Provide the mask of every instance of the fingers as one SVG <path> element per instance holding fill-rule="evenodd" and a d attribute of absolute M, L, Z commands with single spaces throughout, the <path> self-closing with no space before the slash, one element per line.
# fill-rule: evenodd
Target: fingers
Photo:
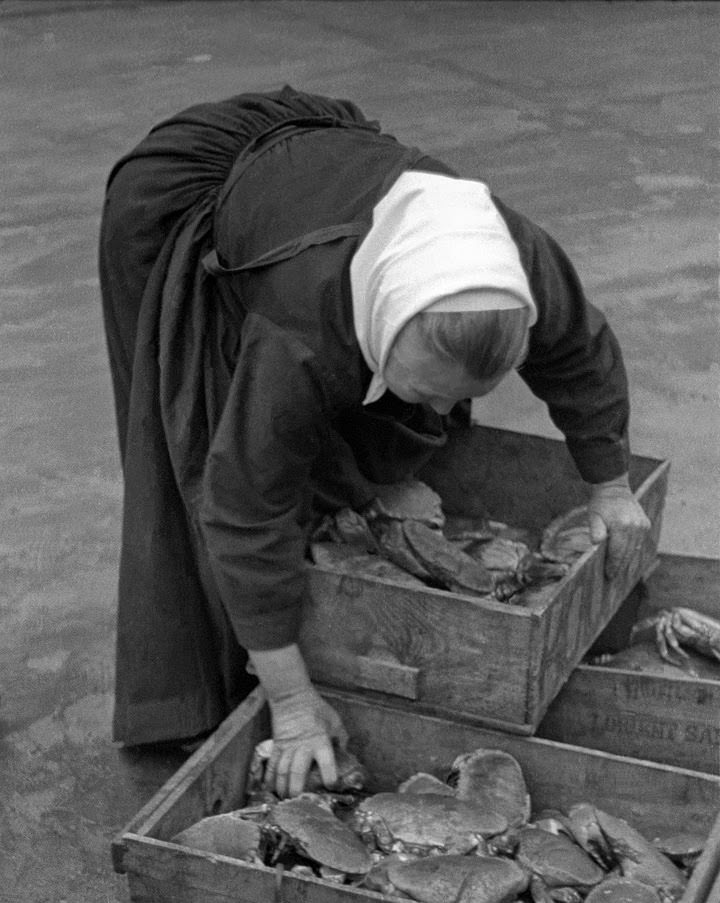
<path fill-rule="evenodd" d="M 628 570 L 634 559 L 641 553 L 647 534 L 647 530 L 644 524 L 634 524 L 630 526 L 616 527 L 609 530 L 609 536 L 605 567 L 605 572 L 607 579 L 612 579 Z"/>
<path fill-rule="evenodd" d="M 265 772 L 265 786 L 276 793 L 280 798 L 298 796 L 305 788 L 309 771 L 315 761 L 317 763 L 323 784 L 327 787 L 333 787 L 337 781 L 337 770 L 332 745 L 327 738 L 312 738 L 312 740 L 287 744 L 275 744 L 273 752 Z"/>
<path fill-rule="evenodd" d="M 605 575 L 608 580 L 612 580 L 621 572 L 623 568 L 628 566 L 633 550 L 627 543 L 627 537 L 624 531 L 614 530 L 609 532 L 609 539 L 606 553 L 605 564 Z"/>
<path fill-rule="evenodd" d="M 308 774 L 313 760 L 313 751 L 307 746 L 298 746 L 289 758 L 289 764 L 283 776 L 282 786 L 278 788 L 279 795 L 294 797 L 303 792 Z"/>
<path fill-rule="evenodd" d="M 591 539 L 597 543 L 607 538 L 607 545 L 605 563 L 605 575 L 608 580 L 614 579 L 629 569 L 632 562 L 640 553 L 651 525 L 643 509 L 629 491 L 620 493 L 604 490 L 596 492 L 591 500 L 588 514 Z"/>
<path fill-rule="evenodd" d="M 324 711 L 324 718 L 328 734 L 331 739 L 335 741 L 340 748 L 345 748 L 349 739 L 349 736 L 339 716 L 332 707 L 326 704 Z"/>
<path fill-rule="evenodd" d="M 319 746 L 315 751 L 314 758 L 319 768 L 323 784 L 326 788 L 331 788 L 335 786 L 338 778 L 334 752 L 331 744 L 326 742 Z"/>

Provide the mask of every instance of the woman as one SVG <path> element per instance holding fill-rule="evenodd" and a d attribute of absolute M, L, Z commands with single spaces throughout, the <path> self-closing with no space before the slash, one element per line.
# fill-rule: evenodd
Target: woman
<path fill-rule="evenodd" d="M 115 738 L 129 745 L 188 737 L 211 730 L 247 693 L 258 677 L 270 701 L 275 744 L 268 779 L 281 795 L 298 793 L 314 760 L 327 784 L 334 779 L 333 741 L 344 742 L 343 726 L 310 683 L 296 640 L 305 585 L 304 558 L 307 528 L 315 515 L 345 506 L 361 509 L 374 498 L 374 484 L 400 480 L 414 473 L 442 443 L 461 402 L 489 391 L 507 372 L 521 365 L 523 380 L 544 400 L 589 488 L 593 537 L 608 538 L 608 574 L 625 564 L 650 525 L 628 489 L 628 396 L 620 349 L 602 314 L 587 302 L 571 263 L 549 235 L 490 195 L 483 182 L 461 179 L 446 165 L 380 132 L 353 104 L 284 89 L 272 94 L 244 95 L 187 110 L 158 126 L 114 167 L 109 179 L 100 242 L 101 285 L 125 484 L 119 591 Z"/>

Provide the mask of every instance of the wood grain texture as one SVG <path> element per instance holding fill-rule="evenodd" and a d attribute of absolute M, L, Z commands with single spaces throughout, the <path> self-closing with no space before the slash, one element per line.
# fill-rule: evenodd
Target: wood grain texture
<path fill-rule="evenodd" d="M 609 584 L 603 576 L 604 545 L 591 549 L 574 563 L 566 579 L 535 592 L 523 605 L 513 606 L 427 588 L 408 587 L 377 577 L 342 574 L 327 566 L 311 565 L 301 644 L 314 681 L 348 689 L 370 689 L 413 699 L 423 707 L 440 708 L 524 734 L 535 730 L 552 700 L 628 594 L 655 559 L 667 486 L 668 463 L 635 457 L 631 471 L 631 485 L 652 522 L 652 532 L 626 571 Z M 441 496 L 446 513 L 473 517 L 484 516 L 539 532 L 552 518 L 587 500 L 587 490 L 561 441 L 475 426 L 453 432 L 448 443 L 421 475 Z M 410 692 L 392 669 L 367 674 L 367 657 L 373 648 L 387 649 L 391 660 L 418 671 L 418 687 Z"/>
<path fill-rule="evenodd" d="M 503 749 L 517 758 L 524 772 L 534 809 L 566 807 L 580 801 L 591 801 L 612 814 L 626 818 L 643 831 L 655 836 L 667 832 L 669 820 L 673 830 L 697 830 L 709 832 L 720 807 L 720 777 L 651 762 L 622 757 L 547 740 L 486 730 L 477 724 L 421 715 L 400 704 L 366 702 L 349 693 L 334 691 L 324 695 L 339 712 L 354 742 L 354 748 L 373 778 L 373 789 L 382 790 L 395 785 L 417 771 L 426 771 L 444 779 L 455 755 L 480 747 Z"/>
<path fill-rule="evenodd" d="M 113 865 L 117 872 L 126 871 L 127 837 L 153 834 L 166 840 L 201 818 L 240 806 L 244 797 L 247 774 L 255 745 L 270 734 L 269 718 L 262 690 L 257 689 L 251 693 L 239 709 L 226 719 L 212 736 L 195 752 L 112 842 Z"/>
<path fill-rule="evenodd" d="M 706 680 L 683 676 L 671 678 L 641 672 L 581 665 L 572 675 L 550 706 L 537 731 L 538 736 L 603 751 L 660 762 L 720 775 L 720 681 Z"/>
<path fill-rule="evenodd" d="M 127 839 L 127 861 L 128 881 L 131 903 L 255 903 L 271 903 L 276 900 L 285 903 L 343 903 L 347 901 L 382 901 L 388 898 L 376 893 L 347 886 L 340 887 L 320 880 L 276 871 L 270 868 L 243 863 L 228 857 L 212 855 L 147 838 L 137 838 L 130 835 Z"/>
<path fill-rule="evenodd" d="M 414 700 L 418 700 L 420 669 L 402 664 L 376 654 L 365 656 L 357 655 L 358 673 L 357 684 L 360 689 L 381 690 L 392 695 Z"/>
<path fill-rule="evenodd" d="M 660 553 L 658 566 L 647 580 L 647 590 L 645 600 L 640 612 L 641 616 L 662 609 L 677 607 L 690 607 L 720 620 L 720 559 L 677 555 Z"/>
<path fill-rule="evenodd" d="M 522 725 L 526 722 L 528 675 L 535 614 L 493 602 L 483 603 L 471 598 L 434 590 L 389 585 L 380 579 L 342 576 L 319 568 L 311 568 L 311 601 L 304 613 L 301 645 L 314 680 L 351 689 L 362 685 L 364 661 L 373 648 L 386 648 L 400 664 L 420 670 L 418 697 L 422 702 L 457 711 L 479 712 Z"/>
<path fill-rule="evenodd" d="M 678 671 L 676 676 L 597 666 L 581 665 L 572 674 L 550 706 L 537 731 L 538 736 L 627 756 L 636 757 L 720 775 L 720 680 L 695 678 Z M 646 582 L 639 616 L 675 606 L 689 606 L 712 615 L 720 602 L 720 564 L 717 560 L 660 554 L 658 565 Z"/>

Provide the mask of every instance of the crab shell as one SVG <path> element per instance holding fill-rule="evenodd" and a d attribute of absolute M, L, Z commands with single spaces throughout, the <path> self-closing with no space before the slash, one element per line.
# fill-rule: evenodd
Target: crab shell
<path fill-rule="evenodd" d="M 550 522 L 543 532 L 540 545 L 540 552 L 543 558 L 553 562 L 571 564 L 589 549 L 593 547 L 590 532 L 587 506 L 580 506 L 562 514 Z"/>
<path fill-rule="evenodd" d="M 410 480 L 397 483 L 376 486 L 376 498 L 372 510 L 375 515 L 394 520 L 416 520 L 436 529 L 441 529 L 445 522 L 441 499 L 439 495 L 426 484 L 418 480 Z"/>
<path fill-rule="evenodd" d="M 412 553 L 433 579 L 450 591 L 464 594 L 485 596 L 494 591 L 494 581 L 491 574 L 480 562 L 463 551 L 444 537 L 442 533 L 420 522 L 409 520 L 402 522 L 403 535 Z"/>
<path fill-rule="evenodd" d="M 669 610 L 663 610 L 641 621 L 633 627 L 631 634 L 631 642 L 638 638 L 643 638 L 650 630 L 654 631 L 657 645 L 662 658 L 669 662 L 674 663 L 672 652 L 681 660 L 688 655 L 682 647 L 684 644 L 716 662 L 720 662 L 720 621 L 693 609 L 680 607 L 676 607 Z"/>
<path fill-rule="evenodd" d="M 455 788 L 458 799 L 464 800 L 498 813 L 506 817 L 509 827 L 516 827 L 526 823 L 530 814 L 530 799 L 521 767 L 515 758 L 502 750 L 481 748 L 457 757 L 452 764 L 447 783 Z"/>
<path fill-rule="evenodd" d="M 440 855 L 409 862 L 392 861 L 387 870 L 388 877 L 392 885 L 422 903 L 447 903 L 451 901 L 465 901 L 469 903 L 503 903 L 514 899 L 528 887 L 528 878 L 525 872 L 511 860 L 484 856 L 450 855 Z"/>
<path fill-rule="evenodd" d="M 516 854 L 517 862 L 542 880 L 547 887 L 591 887 L 601 882 L 606 875 L 580 846 L 563 834 L 555 834 L 536 827 L 526 827 L 520 831 L 518 848 Z"/>
<path fill-rule="evenodd" d="M 685 868 L 692 867 L 700 857 L 707 843 L 707 839 L 705 835 L 686 832 L 663 837 L 654 838 L 653 845 L 677 865 Z"/>
<path fill-rule="evenodd" d="M 372 524 L 379 551 L 389 562 L 405 571 L 425 584 L 432 579 L 432 575 L 410 546 L 405 536 L 403 522 L 395 520 L 381 520 Z M 434 535 L 438 532 L 424 525 L 420 525 L 425 529 L 430 530 Z"/>
<path fill-rule="evenodd" d="M 660 898 L 655 890 L 651 887 L 635 880 L 623 878 L 608 878 L 592 890 L 585 899 L 585 903 L 660 903 Z"/>
<path fill-rule="evenodd" d="M 531 554 L 528 546 L 524 543 L 499 537 L 495 537 L 489 541 L 479 544 L 477 548 L 468 551 L 473 557 L 478 559 L 488 570 L 514 573 L 526 555 Z"/>
<path fill-rule="evenodd" d="M 202 819 L 174 836 L 171 842 L 199 850 L 251 862 L 258 858 L 261 832 L 257 824 L 234 813 L 225 813 Z"/>
<path fill-rule="evenodd" d="M 631 878 L 654 887 L 662 898 L 679 899 L 687 882 L 683 874 L 672 861 L 623 819 L 617 818 L 599 809 L 595 809 L 598 824 L 610 847 L 614 857 L 619 864 L 623 877 Z"/>
<path fill-rule="evenodd" d="M 356 830 L 373 840 L 382 851 L 391 852 L 402 849 L 407 851 L 465 853 L 475 848 L 479 839 L 502 833 L 507 827 L 507 819 L 502 815 L 470 802 L 466 802 L 444 794 L 379 793 L 361 802 L 354 814 Z"/>
<path fill-rule="evenodd" d="M 319 864 L 341 872 L 356 875 L 368 873 L 373 863 L 369 852 L 353 831 L 331 813 L 316 803 L 305 799 L 293 799 L 280 802 L 272 812 L 270 823 L 293 843 L 303 855 Z"/>
<path fill-rule="evenodd" d="M 439 794 L 454 797 L 457 791 L 433 775 L 422 772 L 418 772 L 403 782 L 398 787 L 398 793 L 405 793 L 419 794 L 428 793 Z"/>
<path fill-rule="evenodd" d="M 569 808 L 565 824 L 575 841 L 602 867 L 609 869 L 614 863 L 614 857 L 609 845 L 598 823 L 595 807 L 588 803 L 577 803 Z"/>

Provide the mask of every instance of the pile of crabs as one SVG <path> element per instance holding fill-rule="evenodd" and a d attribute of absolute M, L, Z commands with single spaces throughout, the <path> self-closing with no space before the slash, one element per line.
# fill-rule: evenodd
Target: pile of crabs
<path fill-rule="evenodd" d="M 676 903 L 702 850 L 703 838 L 687 835 L 651 842 L 625 821 L 587 803 L 577 803 L 564 812 L 549 809 L 532 814 L 532 804 L 518 760 L 502 750 L 481 748 L 457 757 L 444 780 L 427 773 L 413 774 L 393 792 L 363 793 L 366 776 L 363 766 L 350 753 L 338 751 L 339 784 L 333 793 L 320 787 L 318 776 L 297 799 L 280 800 L 262 788 L 262 769 L 268 753 L 267 742 L 258 748 L 250 775 L 250 792 L 244 808 L 203 819 L 173 838 L 174 843 L 238 858 L 260 866 L 377 892 L 391 899 L 408 899 L 430 903 L 627 903 Z"/>
<path fill-rule="evenodd" d="M 324 518 L 314 531 L 310 547 L 310 558 L 315 562 L 344 572 L 377 576 L 412 586 L 424 586 L 521 605 L 530 589 L 546 586 L 564 577 L 572 563 L 592 545 L 584 509 L 576 509 L 550 523 L 539 538 L 529 531 L 486 518 L 445 517 L 439 496 L 427 485 L 416 480 L 376 487 L 378 496 L 361 513 L 347 507 Z"/>
<path fill-rule="evenodd" d="M 546 589 L 567 575 L 573 563 L 593 547 L 586 506 L 578 506 L 550 521 L 540 534 L 487 518 L 445 517 L 439 495 L 421 481 L 414 480 L 377 487 L 377 498 L 361 512 L 346 508 L 324 518 L 313 533 L 309 551 L 313 562 L 345 573 L 374 576 L 415 587 L 424 586 L 521 605 L 543 598 Z M 691 608 L 680 607 L 658 612 L 634 625 L 628 649 L 593 662 L 611 667 L 671 674 L 677 667 L 696 677 L 720 679 L 720 621 Z"/>

